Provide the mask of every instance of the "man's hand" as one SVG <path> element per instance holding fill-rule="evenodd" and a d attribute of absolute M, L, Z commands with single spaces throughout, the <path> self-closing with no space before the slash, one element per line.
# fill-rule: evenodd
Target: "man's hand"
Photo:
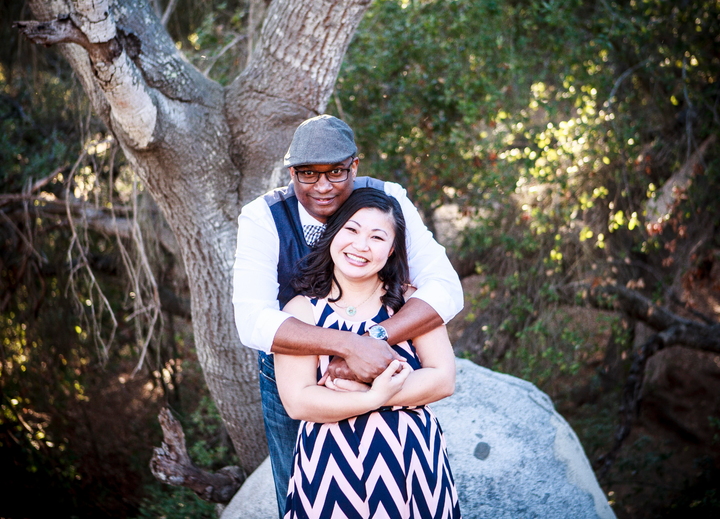
<path fill-rule="evenodd" d="M 357 379 L 355 375 L 349 367 L 345 359 L 337 356 L 334 356 L 330 362 L 323 378 L 328 377 L 331 379 L 341 379 L 357 381 Z"/>
<path fill-rule="evenodd" d="M 360 381 L 359 382 L 370 383 L 385 370 L 393 360 L 404 360 L 384 341 L 372 338 L 366 335 L 363 336 L 355 335 L 350 348 L 350 352 L 345 359 L 348 368 L 351 373 L 339 372 L 335 369 L 335 374 L 331 373 L 331 378 L 341 378 Z"/>

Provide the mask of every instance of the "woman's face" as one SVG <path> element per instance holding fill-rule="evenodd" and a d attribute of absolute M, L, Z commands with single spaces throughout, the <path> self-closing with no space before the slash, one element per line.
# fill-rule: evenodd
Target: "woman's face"
<path fill-rule="evenodd" d="M 392 216 L 374 208 L 364 208 L 355 213 L 345 224 L 335 236 L 330 247 L 330 252 L 335 266 L 336 276 L 340 274 L 344 277 L 351 280 L 361 280 L 374 276 L 383 268 L 392 252 L 395 238 L 394 221 Z"/>

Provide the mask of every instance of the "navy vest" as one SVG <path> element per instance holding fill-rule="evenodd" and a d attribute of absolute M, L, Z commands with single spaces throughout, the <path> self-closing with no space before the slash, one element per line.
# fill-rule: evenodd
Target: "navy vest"
<path fill-rule="evenodd" d="M 277 189 L 265 195 L 264 198 L 270 209 L 278 232 L 279 242 L 278 280 L 279 286 L 278 299 L 281 309 L 293 298 L 298 295 L 291 285 L 291 281 L 297 272 L 302 259 L 311 251 L 304 238 L 302 227 L 298 210 L 298 202 L 293 186 L 291 182 L 288 186 Z M 370 177 L 356 177 L 354 184 L 354 189 L 370 187 L 384 191 L 384 182 Z"/>

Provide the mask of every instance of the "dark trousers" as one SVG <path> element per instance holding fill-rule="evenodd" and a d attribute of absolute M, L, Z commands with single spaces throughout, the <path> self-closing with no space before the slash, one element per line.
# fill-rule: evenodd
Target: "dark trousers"
<path fill-rule="evenodd" d="M 293 454 L 300 422 L 290 418 L 284 408 L 280 399 L 275 378 L 274 357 L 259 351 L 259 380 L 265 429 L 268 442 L 280 518 L 284 516 L 288 485 L 292 469 Z"/>

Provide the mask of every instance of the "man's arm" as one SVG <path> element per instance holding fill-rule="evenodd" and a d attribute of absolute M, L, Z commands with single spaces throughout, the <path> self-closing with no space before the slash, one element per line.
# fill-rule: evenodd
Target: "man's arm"
<path fill-rule="evenodd" d="M 396 344 L 425 334 L 443 325 L 442 318 L 429 304 L 417 298 L 410 297 L 400 311 L 390 318 L 381 323 L 388 333 L 389 337 L 387 341 L 388 344 Z M 356 372 L 348 363 L 336 358 L 328 366 L 327 372 L 330 379 L 341 379 L 367 381 L 369 380 L 355 376 Z M 385 342 L 372 339 L 378 342 Z"/>
<path fill-rule="evenodd" d="M 393 359 L 401 359 L 390 347 L 386 341 L 377 340 L 367 336 L 360 336 L 351 332 L 322 328 L 304 323 L 295 318 L 289 318 L 282 323 L 278 329 L 273 344 L 271 352 L 289 355 L 332 355 L 341 357 L 346 360 L 347 365 L 359 380 L 369 382 L 382 373 Z"/>
<path fill-rule="evenodd" d="M 279 253 L 279 239 L 273 218 L 267 203 L 263 199 L 259 198 L 243 207 L 239 220 L 237 243 L 233 273 L 233 301 L 236 325 L 242 344 L 248 347 L 269 353 L 275 333 L 282 322 L 291 316 L 280 311 L 277 299 L 279 286 L 277 276 Z"/>
<path fill-rule="evenodd" d="M 425 334 L 444 324 L 443 320 L 433 307 L 421 299 L 411 297 L 405 304 L 400 311 L 387 320 L 380 324 L 386 329 L 389 336 L 387 342 L 390 344 L 398 344 L 402 342 Z"/>

